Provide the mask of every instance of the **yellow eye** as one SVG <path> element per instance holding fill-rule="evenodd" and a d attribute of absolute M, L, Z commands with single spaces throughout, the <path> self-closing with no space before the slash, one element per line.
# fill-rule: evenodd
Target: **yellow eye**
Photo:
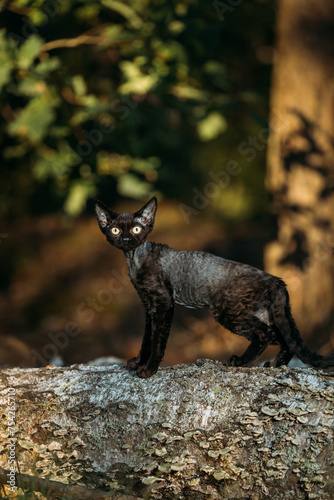
<path fill-rule="evenodd" d="M 132 232 L 135 234 L 139 234 L 142 230 L 143 229 L 139 226 L 135 226 L 132 228 Z"/>
<path fill-rule="evenodd" d="M 121 234 L 119 233 L 121 232 L 119 228 L 115 227 L 114 226 L 111 230 L 111 232 L 115 235 Z"/>

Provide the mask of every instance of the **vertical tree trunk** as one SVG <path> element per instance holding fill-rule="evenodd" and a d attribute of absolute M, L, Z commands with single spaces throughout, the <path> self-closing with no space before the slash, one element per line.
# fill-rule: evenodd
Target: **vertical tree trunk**
<path fill-rule="evenodd" d="M 334 239 L 334 66 L 334 4 L 332 0 L 279 0 L 278 5 L 277 36 L 277 50 L 274 67 L 271 103 L 271 136 L 268 146 L 268 167 L 267 184 L 273 196 L 274 209 L 278 218 L 278 239 L 267 247 L 265 253 L 265 265 L 268 271 L 281 277 L 287 282 L 292 302 L 293 313 L 304 337 L 309 337 L 316 332 L 318 345 L 325 342 L 333 331 L 334 309 L 334 261 L 333 257 Z"/>

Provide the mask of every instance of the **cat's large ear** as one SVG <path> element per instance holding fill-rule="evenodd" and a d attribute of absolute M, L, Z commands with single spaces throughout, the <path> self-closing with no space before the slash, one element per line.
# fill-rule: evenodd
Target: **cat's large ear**
<path fill-rule="evenodd" d="M 150 200 L 138 211 L 134 214 L 136 220 L 141 224 L 145 226 L 149 226 L 152 230 L 154 223 L 157 207 L 157 199 L 155 196 Z"/>
<path fill-rule="evenodd" d="M 99 200 L 95 200 L 95 204 L 94 205 L 95 211 L 99 225 L 100 228 L 103 233 L 105 232 L 106 228 L 111 222 L 111 221 L 117 217 L 117 214 L 113 212 L 101 202 Z"/>

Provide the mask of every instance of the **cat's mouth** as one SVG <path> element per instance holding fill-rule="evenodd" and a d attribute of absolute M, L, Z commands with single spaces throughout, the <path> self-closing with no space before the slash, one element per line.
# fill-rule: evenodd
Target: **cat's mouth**
<path fill-rule="evenodd" d="M 127 240 L 123 239 L 122 241 L 118 242 L 118 244 L 114 246 L 119 246 L 117 247 L 123 250 L 132 250 L 136 248 L 140 245 L 140 242 L 131 239 Z"/>

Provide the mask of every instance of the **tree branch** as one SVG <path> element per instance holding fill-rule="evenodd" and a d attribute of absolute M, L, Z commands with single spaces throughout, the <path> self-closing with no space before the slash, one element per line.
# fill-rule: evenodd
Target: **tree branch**
<path fill-rule="evenodd" d="M 118 46 L 128 41 L 126 40 L 111 40 L 107 37 L 103 35 L 99 35 L 91 36 L 93 35 L 82 34 L 75 38 L 67 39 L 60 39 L 51 41 L 44 44 L 41 48 L 41 52 L 48 52 L 55 49 L 62 48 L 73 48 L 82 45 L 97 45 L 105 43 L 109 46 Z"/>
<path fill-rule="evenodd" d="M 287 490 L 292 498 L 334 498 L 333 468 L 334 438 L 334 378 L 328 373 L 314 369 L 270 368 L 228 368 L 219 362 L 200 360 L 195 364 L 160 368 L 156 375 L 147 380 L 139 378 L 124 367 L 115 365 L 102 367 L 79 365 L 63 368 L 52 367 L 37 369 L 7 369 L 0 371 L 0 415 L 11 424 L 11 432 L 4 424 L 0 428 L 0 467 L 7 470 L 10 456 L 13 452 L 23 474 L 17 474 L 18 483 L 25 487 L 47 491 L 47 500 L 68 494 L 71 498 L 124 498 L 128 495 L 149 499 L 184 498 L 232 498 L 265 497 L 285 500 Z M 2 470 L 1 481 L 7 480 L 6 471 Z M 54 477 L 69 484 L 56 483 Z"/>
<path fill-rule="evenodd" d="M 9 0 L 5 3 L 4 8 L 17 14 L 28 16 L 28 15 L 34 10 L 30 8 L 23 5 L 19 5 L 13 2 L 12 4 L 10 0 Z"/>

